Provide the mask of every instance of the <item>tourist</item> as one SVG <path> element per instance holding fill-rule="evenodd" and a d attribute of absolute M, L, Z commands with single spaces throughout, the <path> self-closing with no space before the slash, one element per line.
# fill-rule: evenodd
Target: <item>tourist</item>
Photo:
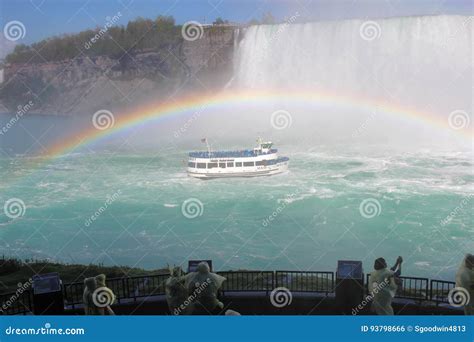
<path fill-rule="evenodd" d="M 402 257 L 398 257 L 395 265 L 389 270 L 386 262 L 384 258 L 379 258 L 375 260 L 374 267 L 375 271 L 370 274 L 368 287 L 369 289 L 369 293 L 373 296 L 372 309 L 378 315 L 393 315 L 394 313 L 391 305 L 393 297 L 394 297 L 397 289 L 397 284 L 395 278 L 399 276 L 401 271 L 401 264 L 403 261 Z"/>
<path fill-rule="evenodd" d="M 85 315 L 102 315 L 103 309 L 100 308 L 96 306 L 92 298 L 92 296 L 97 287 L 97 283 L 95 277 L 85 278 L 84 283 L 85 287 L 84 288 L 83 299 L 84 309 Z"/>
<path fill-rule="evenodd" d="M 170 312 L 174 315 L 180 315 L 188 313 L 189 309 L 188 305 L 190 305 L 186 302 L 187 296 L 187 290 L 185 284 L 185 279 L 183 270 L 179 266 L 177 267 L 169 268 L 170 273 L 170 277 L 166 280 L 165 285 L 165 292 L 166 298 Z"/>
<path fill-rule="evenodd" d="M 227 279 L 215 273 L 210 272 L 210 268 L 207 262 L 200 262 L 197 267 L 197 272 L 188 273 L 185 277 L 185 283 L 188 293 L 188 298 L 192 299 L 193 305 L 192 310 L 192 314 L 198 315 L 201 314 L 214 314 L 225 306 L 217 298 L 217 293 L 222 284 Z"/>
<path fill-rule="evenodd" d="M 463 260 L 457 272 L 456 277 L 456 287 L 460 287 L 459 295 L 461 295 L 461 301 L 465 302 L 464 309 L 465 315 L 474 315 L 474 255 L 468 253 Z"/>
<path fill-rule="evenodd" d="M 101 288 L 101 293 L 103 293 L 105 301 L 107 302 L 103 304 L 108 304 L 103 308 L 104 310 L 104 314 L 109 315 L 115 315 L 115 313 L 110 306 L 115 300 L 115 295 L 114 295 L 112 290 L 106 286 L 106 275 L 104 274 L 100 274 L 95 277 L 96 281 L 97 288 Z"/>

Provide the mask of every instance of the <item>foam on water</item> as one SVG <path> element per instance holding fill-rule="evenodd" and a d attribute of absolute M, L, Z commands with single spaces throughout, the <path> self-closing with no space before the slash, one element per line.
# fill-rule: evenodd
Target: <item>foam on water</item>
<path fill-rule="evenodd" d="M 2 194 L 2 199 L 16 197 L 24 199 L 27 208 L 25 216 L 12 221 L 2 213 L 0 217 L 0 244 L 5 253 L 27 257 L 45 257 L 63 261 L 135 264 L 145 267 L 157 267 L 169 263 L 185 262 L 184 258 L 212 258 L 219 268 L 293 268 L 295 263 L 315 269 L 333 269 L 337 259 L 354 258 L 370 263 L 374 257 L 382 255 L 390 259 L 402 254 L 406 256 L 405 271 L 427 276 L 439 271 L 447 278 L 454 274 L 453 266 L 445 268 L 444 260 L 460 259 L 462 253 L 473 249 L 471 204 L 463 209 L 445 226 L 439 225 L 465 198 L 473 184 L 472 180 L 463 180 L 465 186 L 459 186 L 460 179 L 473 172 L 462 163 L 469 163 L 469 155 L 426 155 L 372 156 L 368 150 L 361 155 L 328 152 L 291 154 L 290 172 L 277 177 L 246 179 L 224 179 L 205 182 L 187 177 L 180 163 L 186 151 L 162 158 L 149 168 L 139 167 L 150 160 L 149 155 L 134 155 L 134 168 L 125 157 L 108 157 L 107 166 L 92 175 L 83 170 L 93 170 L 102 158 L 101 154 L 82 156 L 62 161 L 62 166 L 72 170 L 67 172 L 51 172 L 45 180 L 41 173 Z M 203 214 L 193 219 L 183 217 L 181 205 L 187 198 L 198 198 L 203 205 Z M 365 198 L 376 198 L 381 206 L 381 214 L 371 219 L 361 217 L 359 205 Z M 105 205 L 107 198 L 120 189 L 121 193 L 91 225 L 85 227 L 84 220 Z M 438 177 L 438 167 L 447 163 L 453 168 L 448 177 Z M 420 266 L 419 261 L 430 260 L 429 268 Z M 348 179 L 346 175 L 358 175 L 358 180 Z M 9 171 L 8 167 L 0 171 L 0 177 Z M 274 212 L 276 218 L 263 224 Z M 41 225 L 41 234 L 32 234 Z M 112 259 L 100 254 L 103 249 Z M 355 240 L 353 249 L 346 245 Z M 67 244 L 67 253 L 61 248 Z"/>

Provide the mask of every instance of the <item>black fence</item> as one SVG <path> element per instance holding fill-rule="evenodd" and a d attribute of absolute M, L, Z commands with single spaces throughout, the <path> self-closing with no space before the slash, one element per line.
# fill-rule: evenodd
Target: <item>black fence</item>
<path fill-rule="evenodd" d="M 456 286 L 454 282 L 439 280 L 431 280 L 430 283 L 430 299 L 435 302 L 436 302 L 437 306 L 440 303 L 449 303 L 449 292 Z"/>
<path fill-rule="evenodd" d="M 406 299 L 410 299 L 416 301 L 426 301 L 431 300 L 429 284 L 429 278 L 411 277 L 401 276 L 396 278 L 397 287 L 397 291 L 394 298 Z M 366 274 L 366 291 L 369 283 L 370 274 Z M 451 283 L 450 281 L 445 283 Z"/>
<path fill-rule="evenodd" d="M 226 281 L 224 281 L 221 290 L 222 294 L 225 294 L 225 292 L 268 292 L 272 291 L 275 287 L 275 279 L 273 271 L 229 271 L 227 272 L 218 272 L 216 273 L 226 278 Z"/>
<path fill-rule="evenodd" d="M 7 315 L 29 314 L 32 313 L 32 295 L 31 290 L 26 290 L 21 292 L 19 291 L 12 293 L 0 295 L 0 314 Z"/>
<path fill-rule="evenodd" d="M 165 291 L 164 285 L 166 280 L 169 276 L 169 274 L 159 274 L 161 275 L 142 276 L 123 278 L 113 278 L 107 280 L 107 285 L 114 293 L 118 303 L 120 303 L 126 300 L 136 300 L 139 298 L 155 296 L 160 295 L 164 295 Z M 77 283 L 65 284 L 63 287 L 63 296 L 64 294 L 65 305 L 74 308 L 77 304 L 82 304 L 83 300 L 84 282 L 79 282 Z"/>
<path fill-rule="evenodd" d="M 216 272 L 228 279 L 222 284 L 221 293 L 222 297 L 231 292 L 262 292 L 267 295 L 274 289 L 278 287 L 284 287 L 295 293 L 300 292 L 325 294 L 326 296 L 335 292 L 335 273 L 327 271 L 229 271 L 227 272 Z M 118 303 L 134 301 L 140 298 L 165 295 L 165 282 L 169 274 L 155 275 L 107 279 L 107 285 L 115 294 Z M 456 286 L 454 282 L 415 277 L 401 276 L 395 298 L 408 299 L 418 302 L 431 301 L 438 305 L 442 303 L 449 304 L 448 295 L 450 290 Z M 32 313 L 33 309 L 32 290 L 27 290 L 21 293 L 15 293 L 0 295 L 0 313 L 5 315 L 28 314 Z M 83 282 L 63 284 L 64 307 L 75 308 L 83 302 L 82 298 L 84 289 Z M 366 287 L 369 280 L 369 275 L 366 276 Z"/>
<path fill-rule="evenodd" d="M 276 287 L 284 287 L 293 292 L 306 292 L 323 293 L 328 294 L 334 292 L 335 287 L 334 280 L 334 272 L 294 271 L 275 271 L 275 277 Z"/>

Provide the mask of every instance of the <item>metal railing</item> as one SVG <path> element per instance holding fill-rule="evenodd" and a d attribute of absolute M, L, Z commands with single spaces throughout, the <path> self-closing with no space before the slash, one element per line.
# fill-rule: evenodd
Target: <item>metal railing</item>
<path fill-rule="evenodd" d="M 107 285 L 115 294 L 117 302 L 120 303 L 127 299 L 134 299 L 160 295 L 164 295 L 165 291 L 165 282 L 169 275 L 170 274 L 159 274 L 161 275 L 139 276 L 124 278 L 112 278 L 107 280 Z M 80 282 L 67 284 L 63 285 L 63 290 L 65 305 L 74 308 L 78 304 L 83 304 L 83 299 L 84 283 Z"/>
<path fill-rule="evenodd" d="M 399 284 L 397 292 L 395 297 L 397 298 L 410 299 L 424 301 L 429 300 L 429 279 L 425 278 L 400 276 L 401 277 L 397 277 L 402 281 L 401 285 Z"/>
<path fill-rule="evenodd" d="M 275 280 L 273 271 L 229 271 L 225 272 L 217 272 L 220 276 L 226 277 L 226 281 L 224 281 L 221 290 L 224 295 L 226 291 L 231 292 L 267 292 L 272 291 L 275 287 Z"/>
<path fill-rule="evenodd" d="M 294 292 L 323 293 L 327 295 L 335 292 L 335 273 L 327 271 L 227 271 L 216 273 L 227 278 L 224 282 L 221 289 L 221 295 L 225 296 L 227 292 L 264 292 L 267 296 L 275 287 L 285 287 Z M 118 303 L 146 297 L 165 295 L 165 283 L 170 274 L 160 274 L 122 278 L 112 278 L 107 280 L 107 285 L 115 294 Z M 419 302 L 428 300 L 437 303 L 449 303 L 448 298 L 449 291 L 456 286 L 452 281 L 432 280 L 425 278 L 401 276 L 397 292 L 395 297 Z M 21 314 L 31 314 L 33 310 L 32 290 L 27 290 L 22 293 L 13 293 L 0 295 L 0 314 L 12 315 Z M 84 282 L 63 284 L 64 307 L 74 308 L 83 303 Z M 367 287 L 369 280 L 369 275 L 367 275 L 365 284 Z"/>
<path fill-rule="evenodd" d="M 33 309 L 32 300 L 32 294 L 30 290 L 27 290 L 19 294 L 18 292 L 0 295 L 0 315 L 17 315 L 22 314 L 24 315 L 32 313 Z"/>
<path fill-rule="evenodd" d="M 276 271 L 275 273 L 276 287 L 284 287 L 293 292 L 311 292 L 328 294 L 329 293 L 333 293 L 335 288 L 334 283 L 334 272 L 314 271 Z"/>
<path fill-rule="evenodd" d="M 456 286 L 455 282 L 450 281 L 436 280 L 431 280 L 430 283 L 430 299 L 436 303 L 437 305 L 441 303 L 449 303 L 449 301 L 448 296 L 450 291 Z"/>
<path fill-rule="evenodd" d="M 64 284 L 63 287 L 63 292 L 64 302 L 65 306 L 70 306 L 74 309 L 76 304 L 81 304 L 83 303 L 83 299 L 84 283 L 82 282 L 75 282 L 77 283 Z"/>
<path fill-rule="evenodd" d="M 169 278 L 170 274 L 159 274 L 161 275 L 143 276 L 139 276 L 135 277 L 125 278 L 126 280 L 124 288 L 125 292 L 123 298 L 131 298 L 135 300 L 139 298 L 161 295 L 165 295 L 165 281 Z"/>
<path fill-rule="evenodd" d="M 430 299 L 429 282 L 429 278 L 412 277 L 403 276 L 396 277 L 397 291 L 394 298 L 405 299 L 409 299 L 417 301 L 426 301 Z M 366 290 L 369 283 L 370 274 L 366 274 Z"/>

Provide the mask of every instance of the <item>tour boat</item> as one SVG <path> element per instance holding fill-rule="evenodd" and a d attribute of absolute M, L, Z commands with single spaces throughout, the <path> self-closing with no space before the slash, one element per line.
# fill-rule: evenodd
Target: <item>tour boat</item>
<path fill-rule="evenodd" d="M 277 149 L 272 149 L 273 143 L 269 141 L 265 142 L 260 139 L 257 140 L 258 146 L 252 149 L 233 151 L 211 151 L 206 139 L 201 140 L 207 144 L 207 151 L 195 152 L 190 152 L 189 155 L 187 172 L 189 176 L 203 179 L 218 178 L 241 177 L 269 176 L 284 172 L 288 169 L 289 157 L 279 157 Z"/>

